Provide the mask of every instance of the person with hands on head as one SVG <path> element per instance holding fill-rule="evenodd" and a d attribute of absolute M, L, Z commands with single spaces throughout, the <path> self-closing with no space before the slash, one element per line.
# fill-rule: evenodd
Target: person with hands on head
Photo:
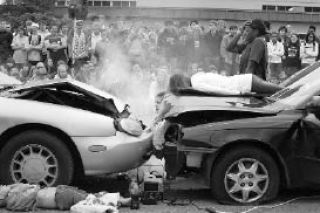
<path fill-rule="evenodd" d="M 233 52 L 241 54 L 242 53 L 240 60 L 239 73 L 242 74 L 246 74 L 250 73 L 255 75 L 259 77 L 264 80 L 266 80 L 267 64 L 268 55 L 267 50 L 267 45 L 265 40 L 265 36 L 267 33 L 266 28 L 263 21 L 259 19 L 253 19 L 255 20 L 245 22 L 244 31 L 240 34 L 236 35 L 233 41 L 228 45 L 227 50 Z M 238 44 L 239 41 L 242 35 L 244 41 L 240 44 Z"/>

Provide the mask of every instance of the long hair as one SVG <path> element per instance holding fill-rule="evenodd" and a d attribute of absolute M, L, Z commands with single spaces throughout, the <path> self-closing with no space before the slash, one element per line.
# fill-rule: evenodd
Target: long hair
<path fill-rule="evenodd" d="M 190 78 L 185 76 L 181 74 L 175 74 L 171 76 L 169 80 L 169 89 L 168 87 L 169 92 L 170 92 L 175 95 L 179 95 L 179 91 L 180 89 L 184 89 L 191 88 L 191 80 Z"/>

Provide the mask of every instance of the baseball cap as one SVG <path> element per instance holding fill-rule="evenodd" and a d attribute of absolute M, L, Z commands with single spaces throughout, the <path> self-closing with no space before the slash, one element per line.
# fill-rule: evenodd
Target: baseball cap
<path fill-rule="evenodd" d="M 245 26 L 252 27 L 250 28 L 259 30 L 260 35 L 263 35 L 268 34 L 268 33 L 264 24 L 264 20 L 263 22 L 261 19 L 255 19 L 251 21 L 246 21 Z"/>

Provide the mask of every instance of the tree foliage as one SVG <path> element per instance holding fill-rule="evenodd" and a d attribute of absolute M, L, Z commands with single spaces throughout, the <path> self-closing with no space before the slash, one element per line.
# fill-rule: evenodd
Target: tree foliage
<path fill-rule="evenodd" d="M 17 5 L 19 5 L 33 7 L 38 10 L 42 12 L 44 12 L 49 11 L 53 9 L 55 4 L 55 0 L 18 0 Z"/>
<path fill-rule="evenodd" d="M 54 15 L 51 11 L 44 11 L 44 9 L 34 5 L 25 5 L 20 2 L 16 5 L 1 5 L 0 8 L 0 19 L 3 20 L 10 22 L 14 28 L 20 26 L 25 26 L 25 22 L 29 20 L 33 22 L 43 22 L 49 25 L 53 23 L 59 24 L 60 20 L 56 17 Z M 40 0 L 43 1 L 47 1 L 45 0 Z M 30 1 L 32 0 L 27 0 Z"/>

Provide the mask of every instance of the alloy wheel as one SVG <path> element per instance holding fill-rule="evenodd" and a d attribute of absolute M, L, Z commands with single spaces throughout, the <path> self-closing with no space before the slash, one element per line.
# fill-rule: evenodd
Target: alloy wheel
<path fill-rule="evenodd" d="M 269 181 L 270 177 L 266 168 L 261 162 L 255 159 L 249 158 L 241 158 L 229 166 L 225 174 L 224 181 L 225 189 L 229 196 L 234 200 L 242 204 L 254 202 L 258 200 L 263 197 L 267 190 L 269 186 Z"/>
<path fill-rule="evenodd" d="M 58 161 L 53 153 L 47 148 L 41 145 L 37 144 L 30 144 L 20 148 L 20 149 L 16 151 L 11 161 L 10 166 L 10 173 L 13 180 L 17 183 L 21 183 L 38 184 L 42 186 L 52 186 L 56 181 L 58 177 Z"/>

